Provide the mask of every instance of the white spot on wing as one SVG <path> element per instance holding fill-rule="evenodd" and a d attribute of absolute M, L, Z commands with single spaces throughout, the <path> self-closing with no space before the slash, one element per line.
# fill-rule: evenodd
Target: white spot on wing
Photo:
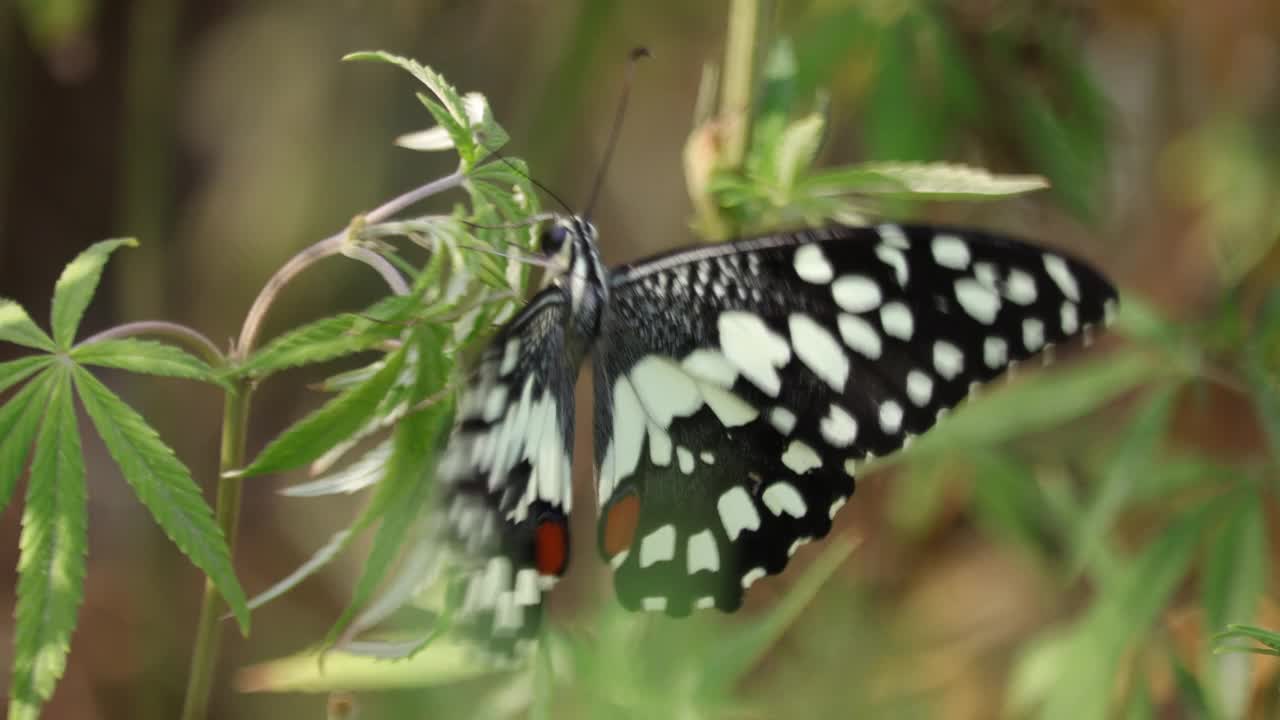
<path fill-rule="evenodd" d="M 1077 302 L 1081 299 L 1077 280 L 1065 261 L 1059 256 L 1048 254 L 1044 254 L 1044 265 L 1047 272 L 1068 299 Z"/>
<path fill-rule="evenodd" d="M 914 332 L 914 322 L 912 313 L 907 306 L 899 302 L 891 302 L 882 307 L 880 317 L 885 333 L 906 341 L 910 340 Z"/>
<path fill-rule="evenodd" d="M 499 373 L 504 376 L 508 374 L 514 370 L 518 362 L 520 342 L 517 337 L 511 337 L 504 346 L 504 351 Z"/>
<path fill-rule="evenodd" d="M 639 559 L 639 567 L 645 568 L 660 562 L 668 561 L 674 558 L 676 537 L 676 530 L 673 524 L 666 524 L 653 531 L 644 537 L 641 543 Z"/>
<path fill-rule="evenodd" d="M 829 518 L 833 519 L 839 511 L 847 502 L 847 498 L 839 497 L 834 500 L 830 506 L 828 512 Z"/>
<path fill-rule="evenodd" d="M 661 612 L 666 610 L 668 602 L 667 597 L 656 596 L 651 597 L 647 597 L 642 600 L 642 609 L 646 611 Z"/>
<path fill-rule="evenodd" d="M 880 405 L 879 414 L 879 420 L 881 428 L 887 435 L 894 435 L 900 431 L 903 418 L 903 408 L 895 401 L 891 400 L 887 400 Z"/>
<path fill-rule="evenodd" d="M 699 380 L 710 382 L 723 387 L 731 387 L 737 378 L 737 371 L 720 352 L 713 350 L 700 349 L 692 352 L 680 363 L 685 371 Z"/>
<path fill-rule="evenodd" d="M 673 445 L 670 435 L 661 429 L 650 424 L 648 428 L 649 446 L 649 457 L 652 464 L 658 467 L 666 467 L 670 465 L 672 459 Z"/>
<path fill-rule="evenodd" d="M 882 301 L 882 295 L 879 285 L 871 278 L 860 275 L 844 275 L 837 279 L 831 286 L 833 298 L 840 307 L 848 312 L 855 313 L 867 312 L 878 307 Z"/>
<path fill-rule="evenodd" d="M 1069 301 L 1063 303 L 1060 312 L 1060 320 L 1062 332 L 1069 335 L 1075 333 L 1079 327 L 1078 313 L 1075 304 Z"/>
<path fill-rule="evenodd" d="M 783 435 L 789 435 L 794 428 L 797 420 L 796 415 L 786 408 L 778 406 L 773 408 L 770 412 L 769 419 L 771 425 Z"/>
<path fill-rule="evenodd" d="M 685 474 L 691 474 L 695 466 L 694 458 L 692 452 L 686 448 L 678 446 L 676 450 L 677 457 L 680 469 Z"/>
<path fill-rule="evenodd" d="M 690 575 L 702 570 L 708 570 L 712 572 L 718 571 L 720 567 L 719 553 L 711 530 L 705 529 L 690 536 L 687 543 L 687 570 Z"/>
<path fill-rule="evenodd" d="M 781 459 L 784 464 L 796 474 L 801 475 L 822 465 L 821 457 L 807 444 L 799 440 L 793 440 L 788 446 Z"/>
<path fill-rule="evenodd" d="M 933 387 L 933 381 L 931 377 L 922 371 L 913 369 L 908 374 L 906 380 L 906 388 L 908 396 L 916 406 L 923 407 L 931 401 Z"/>
<path fill-rule="evenodd" d="M 988 336 L 984 342 L 984 361 L 988 368 L 997 369 L 1005 365 L 1008 359 L 1006 341 L 1002 338 L 994 336 Z"/>
<path fill-rule="evenodd" d="M 1039 350 L 1044 344 L 1044 323 L 1040 320 L 1036 318 L 1025 318 L 1022 326 L 1023 336 L 1023 344 L 1026 349 L 1033 352 Z"/>
<path fill-rule="evenodd" d="M 795 271 L 799 277 L 807 282 L 818 284 L 830 282 L 834 274 L 834 270 L 819 246 L 815 244 L 801 246 L 795 253 L 793 262 Z"/>
<path fill-rule="evenodd" d="M 784 513 L 796 518 L 802 518 L 807 512 L 807 506 L 800 492 L 790 483 L 786 481 L 778 481 L 766 488 L 762 497 L 765 506 L 776 516 L 781 517 Z"/>
<path fill-rule="evenodd" d="M 877 330 L 868 322 L 860 317 L 843 313 L 838 316 L 837 322 L 842 338 L 847 346 L 868 358 L 874 360 L 879 358 L 882 351 L 881 339 Z"/>
<path fill-rule="evenodd" d="M 957 300 L 967 314 L 974 319 L 985 324 L 991 324 L 995 319 L 1000 308 L 1000 301 L 996 293 L 975 279 L 966 277 L 956 280 L 954 289 Z"/>
<path fill-rule="evenodd" d="M 876 228 L 881 240 L 889 246 L 905 250 L 909 248 L 909 243 L 905 233 L 901 227 L 897 225 L 889 223 L 881 224 Z"/>
<path fill-rule="evenodd" d="M 760 526 L 760 518 L 754 503 L 745 489 L 740 486 L 734 486 L 724 492 L 717 501 L 717 510 L 729 541 L 735 541 L 744 530 L 757 530 Z"/>
<path fill-rule="evenodd" d="M 646 427 L 646 419 L 638 397 L 627 378 L 623 375 L 615 382 L 613 409 L 613 447 L 616 451 L 614 459 L 615 469 L 613 480 L 617 481 L 631 476 L 637 468 Z"/>
<path fill-rule="evenodd" d="M 838 392 L 843 392 L 849 373 L 850 365 L 843 349 L 835 338 L 814 319 L 804 313 L 793 313 L 789 319 L 789 327 L 795 355 L 820 378 Z"/>
<path fill-rule="evenodd" d="M 712 385 L 701 385 L 700 387 L 704 400 L 724 427 L 735 427 L 747 424 L 759 416 L 759 411 L 736 394 Z"/>
<path fill-rule="evenodd" d="M 1021 305 L 1028 305 L 1036 300 L 1038 293 L 1034 277 L 1026 272 L 1016 268 L 1009 271 L 1005 292 L 1005 297 L 1012 301 Z"/>
<path fill-rule="evenodd" d="M 776 397 L 781 390 L 781 379 L 776 369 L 790 361 L 791 351 L 787 341 L 768 327 L 760 317 L 750 312 L 738 311 L 727 311 L 720 314 L 718 321 L 721 348 L 728 360 L 742 372 L 750 381 L 767 394 Z"/>
<path fill-rule="evenodd" d="M 702 404 L 702 398 L 694 381 L 677 365 L 670 358 L 659 355 L 648 355 L 635 364 L 629 373 L 637 395 L 648 412 L 649 418 L 663 428 L 669 427 L 674 417 L 685 417 L 693 414 Z"/>
<path fill-rule="evenodd" d="M 957 270 L 966 270 L 971 260 L 968 247 L 964 240 L 957 236 L 950 234 L 938 234 L 933 240 L 931 246 L 933 258 L 939 265 Z"/>
<path fill-rule="evenodd" d="M 741 579 L 741 584 L 744 589 L 748 589 L 753 584 L 767 574 L 765 569 L 762 567 L 756 567 L 744 574 Z"/>
<path fill-rule="evenodd" d="M 935 368 L 939 375 L 948 380 L 954 380 L 964 369 L 964 360 L 962 351 L 956 346 L 950 342 L 939 340 L 934 343 L 933 352 L 933 360 Z"/>
<path fill-rule="evenodd" d="M 855 441 L 858 429 L 856 420 L 843 408 L 834 403 L 830 406 L 828 415 L 820 421 L 820 431 L 824 438 L 834 447 L 847 447 Z"/>

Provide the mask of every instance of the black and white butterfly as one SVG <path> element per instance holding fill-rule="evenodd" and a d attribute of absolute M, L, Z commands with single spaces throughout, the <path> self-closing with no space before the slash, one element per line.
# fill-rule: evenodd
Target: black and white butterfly
<path fill-rule="evenodd" d="M 568 566 L 575 383 L 585 357 L 593 359 L 595 395 L 595 473 L 599 508 L 598 547 L 614 570 L 616 591 L 624 606 L 682 616 L 699 607 L 734 611 L 756 579 L 781 572 L 800 545 L 824 537 L 852 492 L 859 463 L 903 448 L 983 383 L 1058 342 L 1089 333 L 1115 310 L 1116 290 L 1099 272 L 1069 256 L 985 232 L 928 226 L 829 227 L 690 248 L 610 270 L 601 263 L 594 226 L 578 217 L 564 217 L 542 233 L 541 249 L 562 271 L 496 334 L 460 399 L 456 426 L 438 470 L 447 533 L 467 569 L 458 589 L 461 621 L 504 651 L 521 645 L 538 628 L 543 595 Z"/>

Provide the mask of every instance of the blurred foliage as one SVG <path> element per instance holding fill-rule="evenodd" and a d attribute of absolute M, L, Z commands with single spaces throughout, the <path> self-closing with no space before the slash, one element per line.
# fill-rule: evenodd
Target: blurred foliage
<path fill-rule="evenodd" d="M 828 543 L 801 551 L 793 571 L 754 590 L 750 607 L 733 617 L 653 618 L 619 613 L 582 557 L 554 602 L 551 634 L 533 667 L 516 673 L 484 671 L 443 639 L 400 664 L 330 653 L 321 677 L 313 654 L 243 672 L 245 690 L 355 689 L 359 716 L 706 717 L 1048 718 L 1273 717 L 1280 679 L 1273 660 L 1280 609 L 1272 599 L 1275 458 L 1280 450 L 1280 217 L 1277 207 L 1280 94 L 1273 73 L 1280 18 L 1267 4 L 1170 8 L 1153 3 L 975 2 L 779 2 L 776 23 L 787 36 L 765 43 L 741 167 L 717 163 L 722 133 L 739 131 L 710 109 L 698 114 L 684 156 L 697 229 L 710 238 L 781 225 L 885 213 L 1010 225 L 1091 256 L 1127 286 L 1117 330 L 1087 352 L 1059 348 L 1062 364 L 1027 372 L 976 400 L 902 454 L 862 474 L 858 495 Z M 435 392 L 452 379 L 451 359 L 433 351 L 445 331 L 465 356 L 531 280 L 501 258 L 460 248 L 459 217 L 496 225 L 538 211 L 521 173 L 484 159 L 458 119 L 472 122 L 464 97 L 434 95 L 440 79 L 418 72 L 432 94 L 421 100 L 462 158 L 468 201 L 443 214 L 358 229 L 362 243 L 383 249 L 413 281 L 410 295 L 301 325 L 259 348 L 239 371 L 254 378 L 395 346 L 393 355 L 320 383 L 336 397 L 259 456 L 260 468 L 308 464 L 320 480 L 298 484 L 298 495 L 374 489 L 351 531 L 339 531 L 303 569 L 269 593 L 290 588 L 332 560 L 364 613 L 344 616 L 331 639 L 347 639 L 379 622 L 395 629 L 434 627 L 437 617 L 416 608 L 388 610 L 411 595 L 420 557 L 394 555 L 416 530 L 407 508 L 423 501 L 407 478 L 447 409 Z M 334 99 L 301 78 L 323 72 L 312 64 L 286 65 L 311 39 L 291 9 L 265 4 L 227 17 L 192 72 L 203 93 L 188 130 L 200 150 L 221 152 L 206 193 L 188 208 L 194 297 L 238 298 L 207 265 L 274 259 L 241 238 L 297 237 L 305 209 L 324 222 L 364 200 L 334 202 L 337 192 L 376 192 L 372 181 L 349 188 L 319 188 L 314 178 L 372 161 L 374 141 L 350 138 L 351 113 L 388 117 L 365 84 Z M 673 37 L 656 55 L 685 81 L 712 39 L 684 27 L 722 27 L 717 8 L 662 7 L 680 23 L 660 24 L 638 6 L 591 1 L 539 11 L 539 25 L 504 4 L 518 30 L 501 36 L 494 21 L 436 31 L 469 38 L 452 57 L 441 40 L 411 52 L 493 96 L 505 62 L 552 74 L 512 104 L 537 110 L 507 124 L 536 153 L 536 176 L 581 174 L 591 155 L 565 160 L 590 139 L 567 118 L 592 113 L 588 83 L 617 87 L 601 58 L 646 36 Z M 951 192 L 916 198 L 907 161 L 945 162 L 1043 175 L 1053 188 L 1029 216 L 1024 200 L 956 210 Z M 18 477 L 9 456 L 36 431 L 34 407 L 66 408 L 71 395 L 54 397 L 53 366 L 35 356 L 5 363 L 0 386 L 17 389 L 1 410 L 0 467 L 6 497 Z M 93 33 L 97 3 L 18 3 L 27 36 L 46 54 L 59 40 Z M 661 225 L 647 163 L 611 178 L 618 206 L 643 205 L 634 244 L 670 237 L 683 218 Z M 80 347 L 85 364 L 192 372 L 192 363 L 143 346 Z M 410 9 L 371 4 L 357 11 L 394 17 L 382 31 L 420 32 L 449 9 L 430 3 Z M 294 501 L 265 522 L 310 528 L 292 535 L 314 541 L 320 520 Z M 274 619 L 317 614 L 292 594 L 259 611 Z M 339 24 L 340 45 L 395 45 L 352 24 Z M 40 330 L 23 323 L 6 325 L 6 338 L 50 349 Z M 316 704 L 294 699 L 271 708 L 275 717 L 313 717 Z M 281 568 L 257 564 L 271 546 L 254 546 L 244 561 L 258 581 Z M 330 144 L 306 144 L 302 121 L 328 125 Z M 440 264 L 423 266 L 399 237 L 419 240 Z M 387 441 L 380 440 L 406 408 L 426 408 Z M 467 240 L 499 247 L 512 233 L 492 229 Z M 402 654 L 433 637 L 401 632 Z M 258 701 L 223 697 L 228 717 Z M 354 445 L 336 440 L 338 426 L 364 438 Z M 360 467 L 395 467 L 388 483 Z M 237 58 L 280 58 L 246 71 Z M 74 427 L 60 409 L 44 427 Z M 927 178 L 936 187 L 950 165 L 936 165 Z M 83 686 L 66 686 L 59 695 L 92 696 Z M 132 675 L 136 695 L 158 695 Z M 668 116 L 674 91 L 655 103 Z M 851 535 L 864 542 L 845 560 Z M 480 54 L 472 37 L 493 41 Z"/>

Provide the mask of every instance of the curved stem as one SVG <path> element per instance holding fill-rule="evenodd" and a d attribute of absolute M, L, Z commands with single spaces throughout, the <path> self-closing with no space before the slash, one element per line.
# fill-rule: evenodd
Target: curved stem
<path fill-rule="evenodd" d="M 138 321 L 113 327 L 91 336 L 77 343 L 76 347 L 82 346 L 105 340 L 144 335 L 152 335 L 165 337 L 181 342 L 201 355 L 210 365 L 217 366 L 225 363 L 225 356 L 217 346 L 206 336 L 194 329 L 184 325 L 163 321 Z"/>
<path fill-rule="evenodd" d="M 351 226 L 303 250 L 293 257 L 270 278 L 250 308 L 232 353 L 232 361 L 243 360 L 251 352 L 267 312 L 284 287 L 294 278 L 317 261 L 333 255 L 345 253 L 377 270 L 396 294 L 405 294 L 409 290 L 403 279 L 390 263 L 370 250 L 348 243 Z M 234 560 L 241 503 L 242 478 L 227 476 L 228 472 L 245 467 L 245 452 L 252 385 L 241 377 L 232 393 L 228 394 L 224 411 L 215 516 Z M 214 586 L 206 580 L 203 594 L 181 720 L 203 720 L 207 715 L 221 641 L 220 619 L 223 603 Z M 456 172 L 396 197 L 358 218 L 361 223 L 378 223 L 424 198 L 460 185 L 466 177 L 461 172 Z"/>
<path fill-rule="evenodd" d="M 320 259 L 343 253 L 347 246 L 348 227 L 303 250 L 293 257 L 272 276 L 261 291 L 248 312 L 233 354 L 237 360 L 247 357 L 255 343 L 265 315 L 283 288 L 295 277 Z M 465 177 L 460 171 L 419 187 L 392 199 L 363 215 L 363 223 L 378 223 L 415 203 L 432 195 L 460 185 Z M 387 276 L 378 265 L 374 265 L 375 269 Z"/>

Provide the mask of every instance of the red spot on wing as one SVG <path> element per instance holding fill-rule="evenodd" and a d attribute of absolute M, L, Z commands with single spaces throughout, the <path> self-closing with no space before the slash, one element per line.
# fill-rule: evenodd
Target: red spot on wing
<path fill-rule="evenodd" d="M 542 520 L 538 525 L 535 532 L 535 562 L 537 571 L 543 575 L 559 575 L 563 573 L 566 567 L 568 556 L 568 535 L 563 519 Z"/>
<path fill-rule="evenodd" d="M 606 558 L 610 558 L 631 547 L 638 524 L 640 508 L 640 500 L 636 494 L 628 494 L 612 503 L 606 512 L 602 527 L 602 548 Z"/>

